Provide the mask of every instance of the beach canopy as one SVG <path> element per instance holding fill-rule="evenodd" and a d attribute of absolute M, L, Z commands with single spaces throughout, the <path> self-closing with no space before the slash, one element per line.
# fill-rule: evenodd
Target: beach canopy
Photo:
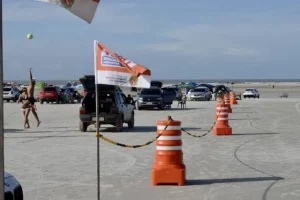
<path fill-rule="evenodd" d="M 197 87 L 206 87 L 210 89 L 211 90 L 217 86 L 210 84 L 198 84 Z"/>
<path fill-rule="evenodd" d="M 179 87 L 182 88 L 188 88 L 189 89 L 197 87 L 197 83 L 193 82 L 187 82 L 185 83 L 180 85 Z"/>

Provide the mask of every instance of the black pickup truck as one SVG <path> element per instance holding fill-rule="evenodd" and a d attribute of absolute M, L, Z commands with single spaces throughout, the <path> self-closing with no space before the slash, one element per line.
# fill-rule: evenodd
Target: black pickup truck
<path fill-rule="evenodd" d="M 129 128 L 134 128 L 134 105 L 130 104 L 127 98 L 122 92 L 118 86 L 99 84 L 98 87 L 98 92 L 99 124 L 109 124 L 115 126 L 117 132 L 121 132 L 123 129 L 123 123 L 127 123 Z M 80 120 L 80 129 L 82 132 L 86 132 L 89 125 L 96 123 L 96 106 L 95 83 L 95 77 L 92 75 L 88 75 L 81 78 L 80 81 L 84 88 L 87 92 L 82 102 L 82 106 L 80 108 L 80 112 L 79 116 Z"/>
<path fill-rule="evenodd" d="M 140 93 L 138 95 L 137 103 L 137 108 L 138 110 L 152 108 L 157 108 L 161 110 L 165 109 L 167 107 L 171 107 L 171 105 L 176 98 L 176 91 L 170 88 L 161 88 L 162 86 L 162 82 L 158 81 L 152 81 L 151 83 L 151 87 L 142 89 Z"/>

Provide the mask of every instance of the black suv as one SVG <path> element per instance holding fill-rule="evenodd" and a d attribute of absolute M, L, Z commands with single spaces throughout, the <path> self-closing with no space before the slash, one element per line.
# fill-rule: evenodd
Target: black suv
<path fill-rule="evenodd" d="M 123 123 L 127 123 L 129 128 L 134 128 L 134 105 L 130 104 L 126 97 L 122 92 L 118 86 L 99 84 L 98 87 L 98 95 L 99 120 L 99 124 L 109 124 L 115 126 L 117 132 L 121 132 L 123 129 Z M 87 75 L 80 79 L 80 81 L 84 88 L 87 92 L 82 102 L 82 106 L 80 108 L 80 129 L 82 132 L 86 132 L 89 125 L 96 123 L 96 107 L 95 84 L 95 79 L 94 75 Z"/>
<path fill-rule="evenodd" d="M 163 84 L 162 82 L 158 81 L 151 81 L 151 87 L 142 89 L 140 93 L 138 93 L 137 106 L 138 110 L 140 110 L 146 108 L 157 108 L 161 110 L 162 110 L 169 107 L 170 108 L 173 102 L 176 98 L 176 92 L 174 89 L 170 88 L 161 88 Z"/>

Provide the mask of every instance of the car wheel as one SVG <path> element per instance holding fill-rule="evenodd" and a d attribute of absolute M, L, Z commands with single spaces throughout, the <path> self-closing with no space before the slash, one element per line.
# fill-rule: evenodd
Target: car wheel
<path fill-rule="evenodd" d="M 140 107 L 138 107 L 138 110 L 142 110 L 142 108 Z"/>
<path fill-rule="evenodd" d="M 128 123 L 128 128 L 134 128 L 134 114 L 133 112 L 130 120 Z"/>
<path fill-rule="evenodd" d="M 45 102 L 42 100 L 41 99 L 40 104 L 43 104 Z"/>
<path fill-rule="evenodd" d="M 123 122 L 124 124 L 123 117 L 121 114 L 117 119 L 116 122 L 116 132 L 122 132 L 123 128 Z"/>
<path fill-rule="evenodd" d="M 162 110 L 164 110 L 165 106 L 163 105 L 161 105 L 159 109 Z"/>
<path fill-rule="evenodd" d="M 13 102 L 16 102 L 18 100 L 18 96 L 15 96 L 14 100 L 13 98 Z"/>
<path fill-rule="evenodd" d="M 49 104 L 49 101 L 46 101 L 47 104 Z"/>
<path fill-rule="evenodd" d="M 87 130 L 88 124 L 86 123 L 80 122 L 80 131 L 82 132 L 86 132 Z"/>
<path fill-rule="evenodd" d="M 59 104 L 59 99 L 56 99 L 56 104 Z"/>
<path fill-rule="evenodd" d="M 10 102 L 9 98 L 8 100 L 7 98 L 7 102 Z"/>
<path fill-rule="evenodd" d="M 259 94 L 257 98 L 260 98 Z"/>

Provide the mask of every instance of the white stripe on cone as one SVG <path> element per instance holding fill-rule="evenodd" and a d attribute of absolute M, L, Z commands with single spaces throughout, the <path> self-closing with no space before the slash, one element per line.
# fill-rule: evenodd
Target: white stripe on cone
<path fill-rule="evenodd" d="M 165 140 L 163 141 L 168 140 L 181 140 L 181 136 L 161 136 L 156 140 Z"/>
<path fill-rule="evenodd" d="M 182 148 L 182 146 L 156 146 L 156 150 L 181 150 Z"/>
<path fill-rule="evenodd" d="M 166 130 L 181 130 L 181 126 L 171 126 L 169 125 Z M 157 130 L 164 130 L 166 126 L 157 126 Z"/>
<path fill-rule="evenodd" d="M 228 107 L 217 107 L 217 110 L 228 110 Z"/>
<path fill-rule="evenodd" d="M 223 121 L 224 119 L 224 121 L 229 119 L 227 118 L 218 118 L 218 120 Z"/>
<path fill-rule="evenodd" d="M 216 114 L 221 115 L 227 115 L 229 113 L 227 112 L 219 112 Z"/>

